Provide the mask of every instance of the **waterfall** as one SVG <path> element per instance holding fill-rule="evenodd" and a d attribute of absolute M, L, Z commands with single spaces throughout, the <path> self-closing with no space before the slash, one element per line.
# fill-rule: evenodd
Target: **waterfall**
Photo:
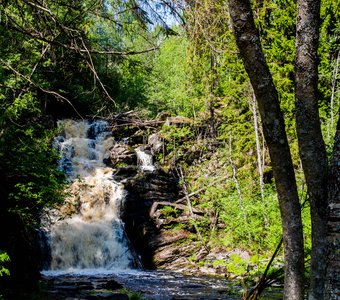
<path fill-rule="evenodd" d="M 48 213 L 50 221 L 47 228 L 51 251 L 51 261 L 50 270 L 59 270 L 64 271 L 68 270 L 101 269 L 111 270 L 131 268 L 133 259 L 124 231 L 124 225 L 120 219 L 119 212 L 126 193 L 122 185 L 113 180 L 112 169 L 103 164 L 104 155 L 114 143 L 114 139 L 111 134 L 105 121 L 84 121 L 62 120 L 58 125 L 63 134 L 55 138 L 54 147 L 60 151 L 61 157 L 58 167 L 68 175 L 69 186 L 67 191 L 69 195 L 64 204 L 59 208 Z"/>
<path fill-rule="evenodd" d="M 156 169 L 153 163 L 153 156 L 150 154 L 149 154 L 142 149 L 141 148 L 137 148 L 136 150 L 137 158 L 137 163 L 140 169 L 144 171 L 148 171 L 152 172 Z"/>

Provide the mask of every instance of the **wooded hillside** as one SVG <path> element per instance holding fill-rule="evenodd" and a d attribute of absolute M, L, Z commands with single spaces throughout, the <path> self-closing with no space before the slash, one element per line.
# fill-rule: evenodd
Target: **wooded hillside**
<path fill-rule="evenodd" d="M 129 116 L 124 122 L 133 122 L 132 127 L 142 126 L 148 136 L 156 130 L 166 147 L 154 155 L 158 166 L 179 179 L 185 201 L 175 206 L 160 202 L 163 215 L 176 220 L 182 204 L 192 208 L 191 214 L 200 216 L 190 219 L 193 235 L 183 243 L 195 240 L 208 252 L 212 249 L 243 249 L 250 254 L 249 260 L 236 256 L 230 261 L 214 260 L 213 268 L 226 268 L 231 275 L 247 278 L 249 287 L 265 272 L 268 261 L 283 237 L 283 246 L 266 277 L 282 278 L 281 267 L 285 264 L 285 299 L 303 299 L 304 283 L 308 283 L 310 299 L 336 299 L 339 288 L 339 272 L 335 267 L 339 261 L 339 132 L 340 2 L 334 0 L 312 1 L 308 0 L 260 1 L 235 0 L 163 1 L 130 0 L 126 1 L 0 0 L 0 174 L 1 178 L 0 191 L 0 275 L 2 280 L 21 283 L 32 287 L 39 277 L 40 260 L 37 253 L 36 234 L 42 210 L 64 201 L 66 181 L 63 172 L 57 169 L 58 154 L 52 145 L 58 119 L 68 118 L 81 119 L 101 118 L 112 121 L 120 117 Z M 198 258 L 192 252 L 191 263 L 204 265 L 205 261 Z M 175 222 L 167 225 L 172 230 L 181 225 Z"/>

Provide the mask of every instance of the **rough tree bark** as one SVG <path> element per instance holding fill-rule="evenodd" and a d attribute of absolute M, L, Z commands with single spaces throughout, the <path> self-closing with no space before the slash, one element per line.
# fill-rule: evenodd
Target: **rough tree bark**
<path fill-rule="evenodd" d="M 337 124 L 337 129 L 334 143 L 332 163 L 330 168 L 329 177 L 329 206 L 328 229 L 328 233 L 327 237 L 328 241 L 328 254 L 326 278 L 324 293 L 324 300 L 335 300 L 339 299 L 340 293 L 340 217 L 340 118 Z"/>
<path fill-rule="evenodd" d="M 263 53 L 258 32 L 255 26 L 252 12 L 250 4 L 248 0 L 229 0 L 229 9 L 236 40 L 244 65 L 249 77 L 255 93 L 258 104 L 262 122 L 263 130 L 270 156 L 277 190 L 282 221 L 285 259 L 285 274 L 284 299 L 295 300 L 303 300 L 303 295 L 304 255 L 303 242 L 302 226 L 299 202 L 293 166 L 285 129 L 284 119 L 279 105 L 278 94 L 273 82 L 270 72 Z"/>
<path fill-rule="evenodd" d="M 317 94 L 318 74 L 318 56 L 317 52 L 318 48 L 320 9 L 320 0 L 298 0 L 296 44 L 295 78 L 296 124 L 300 156 L 307 186 L 309 199 L 311 207 L 312 233 L 311 276 L 311 280 L 309 296 L 309 300 L 322 299 L 325 280 L 325 276 L 327 255 L 327 244 L 326 240 L 327 230 L 327 184 L 328 166 L 326 150 L 321 130 L 318 108 Z"/>

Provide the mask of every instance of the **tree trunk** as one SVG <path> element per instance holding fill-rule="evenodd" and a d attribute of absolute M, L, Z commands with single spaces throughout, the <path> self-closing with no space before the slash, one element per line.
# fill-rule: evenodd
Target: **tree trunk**
<path fill-rule="evenodd" d="M 327 159 L 326 150 L 322 135 L 318 110 L 317 92 L 318 76 L 318 57 L 317 52 L 318 48 L 319 28 L 320 0 L 298 0 L 297 25 L 296 48 L 295 77 L 296 119 L 296 123 L 300 156 L 307 186 L 309 199 L 311 206 L 312 234 L 311 284 L 310 288 L 309 299 L 322 299 L 326 268 L 327 250 L 326 236 L 327 234 L 327 178 L 328 174 L 327 167 Z"/>
<path fill-rule="evenodd" d="M 246 70 L 248 74 L 254 90 L 258 104 L 262 122 L 264 134 L 269 151 L 277 190 L 282 221 L 285 259 L 285 274 L 284 299 L 295 300 L 303 300 L 304 255 L 302 226 L 299 201 L 298 196 L 293 166 L 286 134 L 284 121 L 282 112 L 279 105 L 278 94 L 273 82 L 270 72 L 263 53 L 258 32 L 255 26 L 252 12 L 250 4 L 248 0 L 230 0 L 229 5 L 230 15 L 232 20 L 235 37 Z"/>
<path fill-rule="evenodd" d="M 328 241 L 328 248 L 329 250 L 327 264 L 326 280 L 323 300 L 335 300 L 339 299 L 340 291 L 340 215 L 340 118 L 338 121 L 336 134 L 334 144 L 332 164 L 330 169 L 329 184 L 329 208 L 328 229 L 328 233 L 327 237 Z"/>

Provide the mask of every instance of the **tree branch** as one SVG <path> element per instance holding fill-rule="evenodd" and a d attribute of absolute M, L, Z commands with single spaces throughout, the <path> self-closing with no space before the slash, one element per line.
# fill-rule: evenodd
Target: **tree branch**
<path fill-rule="evenodd" d="M 210 251 L 209 247 L 205 241 L 197 225 L 196 221 L 196 217 L 194 213 L 192 205 L 190 199 L 187 187 L 184 180 L 184 175 L 181 167 L 176 170 L 182 182 L 182 187 L 187 201 L 187 205 L 189 209 L 190 215 L 192 219 L 194 227 L 198 236 L 202 243 L 205 250 L 209 253 Z"/>
<path fill-rule="evenodd" d="M 16 70 L 9 64 L 6 62 L 1 58 L 0 57 L 0 61 L 14 73 L 25 80 L 26 81 L 33 86 L 43 92 L 47 94 L 49 94 L 53 96 L 57 99 L 61 99 L 63 101 L 67 102 L 74 110 L 81 119 L 83 119 L 83 117 L 81 115 L 70 101 L 70 100 L 58 93 L 54 91 L 48 90 L 41 87 L 37 84 L 35 83 L 29 78 L 22 74 Z"/>

